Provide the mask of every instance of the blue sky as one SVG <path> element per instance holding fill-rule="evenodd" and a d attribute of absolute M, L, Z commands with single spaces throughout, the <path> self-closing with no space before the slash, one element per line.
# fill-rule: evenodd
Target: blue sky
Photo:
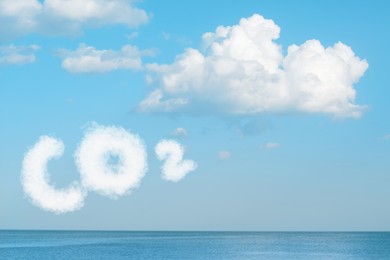
<path fill-rule="evenodd" d="M 389 3 L 382 1 L 360 3 L 332 1 L 158 1 L 146 0 L 142 2 L 88 0 L 81 9 L 74 0 L 63 6 L 60 0 L 33 1 L 14 1 L 0 0 L 0 184 L 0 229 L 95 229 L 154 230 L 390 230 L 390 159 L 390 131 L 387 68 L 389 38 Z M 75 162 L 74 154 L 92 123 L 120 127 L 141 137 L 146 148 L 148 170 L 137 188 L 131 188 L 131 194 L 113 198 L 90 189 L 80 209 L 58 215 L 36 206 L 20 181 L 25 154 L 45 135 L 60 139 L 66 147 L 63 156 L 48 163 L 49 182 L 57 188 L 67 189 L 72 182 L 80 182 L 80 174 Z M 155 146 L 163 139 L 174 139 L 185 148 L 184 159 L 196 162 L 197 167 L 176 183 L 161 177 L 163 162 L 155 155 Z"/>

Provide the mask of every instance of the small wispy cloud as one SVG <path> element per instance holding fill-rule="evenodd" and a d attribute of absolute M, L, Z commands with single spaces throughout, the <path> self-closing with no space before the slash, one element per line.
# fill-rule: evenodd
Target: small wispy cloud
<path fill-rule="evenodd" d="M 185 45 L 187 46 L 191 44 L 191 40 L 185 36 L 181 35 L 174 34 L 166 32 L 162 32 L 162 38 L 166 41 L 172 41 L 177 43 L 181 45 Z"/>
<path fill-rule="evenodd" d="M 149 94 L 149 96 L 143 100 L 142 100 L 137 109 L 137 111 L 141 112 L 148 113 L 152 111 L 157 108 L 157 110 L 164 113 L 167 112 L 171 112 L 175 111 L 178 107 L 183 107 L 188 104 L 189 100 L 186 98 L 178 98 L 164 99 L 163 96 L 163 92 L 159 89 L 157 89 Z"/>
<path fill-rule="evenodd" d="M 36 61 L 36 57 L 35 53 L 40 49 L 40 47 L 36 45 L 22 46 L 10 45 L 6 45 L 8 46 L 0 46 L 0 66 L 11 65 L 20 65 L 25 64 L 32 63 Z"/>
<path fill-rule="evenodd" d="M 267 131 L 272 128 L 271 124 L 264 120 L 265 119 L 257 118 L 253 118 L 248 120 L 248 119 L 242 121 L 238 123 L 238 130 L 241 135 L 246 136 L 252 136 L 264 134 Z"/>
<path fill-rule="evenodd" d="M 138 37 L 139 33 L 138 35 L 138 32 L 133 32 L 127 35 L 126 34 L 126 38 L 129 40 L 132 40 Z"/>
<path fill-rule="evenodd" d="M 231 157 L 231 153 L 229 151 L 225 150 L 222 150 L 218 152 L 218 158 L 222 160 L 226 160 L 230 158 Z"/>
<path fill-rule="evenodd" d="M 281 145 L 280 143 L 274 142 L 268 142 L 264 144 L 264 148 L 269 149 L 275 149 L 280 147 Z"/>
<path fill-rule="evenodd" d="M 162 32 L 162 36 L 164 40 L 170 40 L 171 38 L 171 34 L 166 32 Z"/>
<path fill-rule="evenodd" d="M 383 136 L 382 139 L 385 140 L 390 140 L 390 134 L 387 134 Z"/>
<path fill-rule="evenodd" d="M 140 70 L 142 67 L 142 57 L 153 55 L 152 51 L 148 50 L 141 51 L 137 47 L 130 45 L 125 45 L 119 51 L 109 50 L 99 50 L 91 46 L 87 46 L 86 44 L 80 44 L 78 48 L 74 51 L 66 50 L 60 50 L 59 55 L 62 59 L 62 68 L 73 74 L 96 73 L 104 73 L 117 70 Z"/>
<path fill-rule="evenodd" d="M 197 167 L 196 163 L 192 160 L 183 160 L 184 152 L 184 147 L 176 141 L 172 140 L 162 140 L 157 144 L 155 148 L 155 153 L 160 161 L 166 160 L 161 168 L 162 170 L 162 177 L 164 180 L 176 182 L 180 180 L 186 176 L 189 172 L 194 171 Z"/>
<path fill-rule="evenodd" d="M 188 136 L 188 132 L 185 128 L 181 127 L 179 127 L 175 129 L 171 134 L 173 137 L 184 138 Z"/>
<path fill-rule="evenodd" d="M 49 182 L 49 174 L 47 171 L 47 165 L 49 160 L 61 157 L 64 151 L 64 144 L 60 140 L 47 136 L 42 136 L 36 144 L 28 151 L 23 160 L 21 180 L 24 192 L 31 200 L 33 204 L 45 210 L 59 214 L 74 211 L 79 209 L 83 206 L 86 193 L 79 183 L 75 182 L 65 189 L 56 189 Z"/>
<path fill-rule="evenodd" d="M 84 137 L 74 156 L 76 164 L 81 176 L 81 183 L 87 189 L 114 198 L 130 193 L 131 189 L 138 187 L 147 170 L 147 156 L 145 146 L 140 137 L 131 133 L 120 127 L 110 126 L 102 126 L 95 124 L 88 128 Z M 120 159 L 113 165 L 109 164 L 110 156 L 115 156 Z"/>

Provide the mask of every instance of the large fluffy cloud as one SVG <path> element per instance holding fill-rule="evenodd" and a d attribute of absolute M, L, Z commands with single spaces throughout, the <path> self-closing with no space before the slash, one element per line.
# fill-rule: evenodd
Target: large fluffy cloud
<path fill-rule="evenodd" d="M 50 183 L 47 168 L 48 161 L 52 159 L 59 158 L 63 153 L 64 149 L 64 145 L 60 140 L 47 136 L 42 136 L 39 140 L 27 153 L 23 161 L 22 174 L 22 183 L 24 191 L 34 204 L 42 209 L 56 213 L 63 213 L 77 210 L 82 207 L 86 193 L 79 183 L 75 182 L 69 187 L 65 189 L 57 189 Z"/>
<path fill-rule="evenodd" d="M 133 6 L 132 1 L 126 0 L 48 0 L 41 1 L 35 0 L 0 0 L 0 38 L 10 37 L 32 33 L 40 33 L 59 34 L 78 33 L 85 27 L 97 27 L 112 24 L 122 24 L 129 27 L 135 27 L 148 21 L 148 16 L 146 12 Z"/>
<path fill-rule="evenodd" d="M 355 104 L 356 92 L 353 86 L 361 78 L 368 67 L 368 63 L 355 55 L 351 48 L 340 42 L 326 49 L 318 40 L 309 40 L 300 46 L 294 45 L 288 47 L 287 55 L 283 56 L 281 46 L 274 41 L 279 37 L 280 29 L 273 21 L 256 14 L 248 18 L 241 19 L 239 25 L 218 27 L 215 32 L 203 34 L 203 42 L 204 48 L 201 50 L 190 48 L 178 56 L 172 64 L 149 64 L 148 68 L 150 73 L 148 80 L 159 87 L 140 103 L 139 110 L 146 112 L 203 112 L 198 108 L 203 107 L 205 113 L 242 114 L 250 114 L 284 112 L 326 113 L 336 117 L 359 117 L 365 107 Z"/>
<path fill-rule="evenodd" d="M 107 50 L 98 50 L 93 47 L 82 44 L 81 43 L 77 50 L 73 51 L 65 50 L 60 51 L 63 59 L 62 63 L 62 67 L 70 73 L 102 73 L 116 70 L 127 69 L 132 69 L 134 70 L 141 69 L 142 65 L 141 56 L 150 55 L 151 51 L 140 51 L 137 47 L 129 45 L 125 45 L 119 51 Z"/>
<path fill-rule="evenodd" d="M 18 65 L 31 63 L 35 62 L 36 58 L 35 53 L 39 48 L 40 47 L 36 45 L 24 46 L 6 45 L 8 46 L 0 46 L 0 66 L 3 65 Z"/>

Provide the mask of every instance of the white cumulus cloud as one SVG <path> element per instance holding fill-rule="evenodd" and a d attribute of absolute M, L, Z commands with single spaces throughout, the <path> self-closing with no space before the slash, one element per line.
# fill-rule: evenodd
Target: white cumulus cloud
<path fill-rule="evenodd" d="M 0 66 L 5 65 L 19 65 L 31 63 L 35 62 L 36 59 L 35 52 L 40 49 L 40 47 L 36 45 L 24 46 L 6 45 L 8 46 L 0 46 Z"/>
<path fill-rule="evenodd" d="M 133 1 L 125 0 L 47 0 L 40 1 L 38 0 L 0 0 L 0 28 L 1 38 L 12 36 L 13 37 L 32 33 L 55 34 L 72 34 L 81 32 L 85 27 L 98 27 L 115 24 L 121 24 L 131 28 L 147 22 L 149 18 L 147 13 L 143 10 L 133 6 Z"/>
<path fill-rule="evenodd" d="M 63 58 L 62 63 L 62 67 L 70 73 L 76 73 L 80 74 L 85 73 L 103 73 L 118 70 L 123 70 L 127 69 L 138 70 L 142 68 L 142 63 L 141 56 L 151 55 L 151 51 L 140 51 L 137 47 L 129 45 L 125 45 L 119 51 L 107 50 L 98 50 L 91 46 L 88 46 L 84 44 L 80 44 L 77 50 L 73 51 L 65 50 L 60 50 L 60 56 Z"/>
<path fill-rule="evenodd" d="M 158 159 L 162 161 L 166 160 L 161 168 L 162 170 L 162 177 L 164 180 L 176 182 L 180 180 L 186 176 L 189 172 L 194 171 L 197 167 L 196 163 L 191 160 L 183 160 L 184 152 L 184 147 L 177 142 L 173 140 L 162 140 L 156 145 L 155 150 Z"/>
<path fill-rule="evenodd" d="M 147 156 L 145 147 L 140 137 L 131 133 L 120 127 L 94 125 L 86 132 L 85 136 L 75 154 L 75 161 L 81 176 L 81 184 L 88 190 L 95 191 L 101 194 L 115 198 L 130 193 L 131 189 L 138 187 L 147 170 Z M 117 157 L 118 161 L 110 164 L 110 157 Z"/>
<path fill-rule="evenodd" d="M 66 189 L 57 189 L 50 184 L 49 178 L 49 174 L 47 171 L 47 164 L 49 160 L 58 158 L 62 156 L 64 149 L 64 145 L 60 140 L 47 136 L 42 136 L 36 144 L 25 155 L 22 167 L 22 174 L 21 179 L 24 191 L 31 200 L 33 204 L 45 210 L 59 214 L 74 211 L 82 207 L 86 194 L 79 184 L 75 182 Z"/>
<path fill-rule="evenodd" d="M 364 74 L 368 67 L 368 63 L 356 56 L 350 47 L 340 42 L 330 47 L 325 47 L 317 40 L 309 40 L 301 45 L 292 45 L 288 47 L 287 55 L 283 56 L 282 47 L 274 41 L 279 38 L 280 28 L 272 21 L 254 13 L 251 17 L 241 19 L 238 25 L 230 26 L 219 26 L 214 32 L 204 33 L 203 38 L 203 50 L 188 48 L 182 54 L 178 55 L 172 64 L 151 64 L 147 66 L 149 71 L 148 80 L 159 87 L 140 103 L 139 110 L 145 112 L 176 112 L 195 113 L 199 107 L 206 107 L 204 113 L 210 113 L 244 115 L 266 113 L 300 112 L 309 113 L 325 113 L 337 118 L 354 117 L 359 117 L 366 106 L 356 105 L 356 92 L 354 86 Z"/>

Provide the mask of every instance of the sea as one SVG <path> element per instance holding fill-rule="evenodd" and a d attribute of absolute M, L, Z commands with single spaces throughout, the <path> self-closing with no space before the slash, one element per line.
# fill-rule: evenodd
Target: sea
<path fill-rule="evenodd" d="M 190 259 L 390 259 L 390 232 L 191 232 L 107 231 L 13 231 L 1 230 L 0 235 L 0 259 L 181 259 L 185 260 Z"/>

